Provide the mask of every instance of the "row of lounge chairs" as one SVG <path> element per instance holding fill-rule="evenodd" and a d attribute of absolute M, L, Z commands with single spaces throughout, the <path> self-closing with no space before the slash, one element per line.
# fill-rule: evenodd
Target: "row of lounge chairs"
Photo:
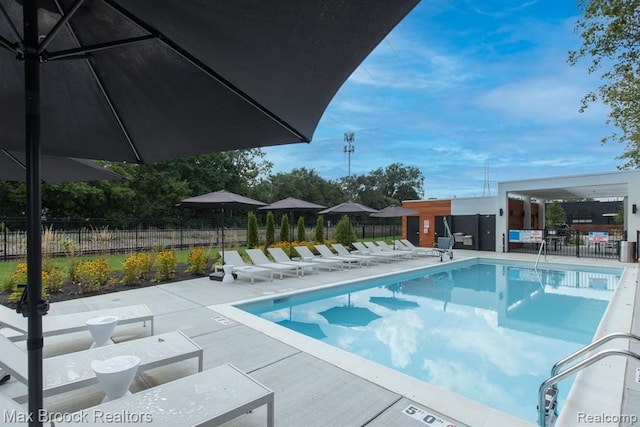
<path fill-rule="evenodd" d="M 351 252 L 339 243 L 332 244 L 333 252 L 327 245 L 314 245 L 320 255 L 316 255 L 306 246 L 294 246 L 295 251 L 300 255 L 298 260 L 291 259 L 282 248 L 267 248 L 273 260 L 269 259 L 261 249 L 249 249 L 245 252 L 252 261 L 248 264 L 236 250 L 225 251 L 225 262 L 229 265 L 233 265 L 233 269 L 236 274 L 248 276 L 253 284 L 257 276 L 262 276 L 272 281 L 275 272 L 282 280 L 285 274 L 297 277 L 303 276 L 307 273 L 318 273 L 320 269 L 330 270 L 357 267 L 382 262 L 389 262 L 408 259 L 418 256 L 438 256 L 442 262 L 444 254 L 449 254 L 449 258 L 453 257 L 451 246 L 446 240 L 439 241 L 439 246 L 435 248 L 422 248 L 413 246 L 408 240 L 395 240 L 393 248 L 383 241 L 371 242 L 353 242 L 354 247 L 358 250 Z M 223 266 L 216 266 L 216 271 L 221 270 Z"/>
<path fill-rule="evenodd" d="M 118 325 L 142 322 L 145 327 L 149 322 L 151 335 L 106 346 L 63 354 L 43 359 L 43 397 L 79 389 L 99 382 L 98 378 L 92 367 L 92 362 L 125 355 L 136 356 L 140 359 L 137 372 L 143 371 L 194 358 L 197 362 L 198 373 L 127 396 L 82 410 L 97 414 L 121 413 L 127 410 L 137 413 L 142 409 L 152 412 L 153 422 L 163 425 L 216 425 L 225 422 L 262 405 L 267 404 L 267 425 L 272 426 L 274 422 L 273 392 L 230 364 L 203 371 L 203 349 L 182 332 L 178 330 L 153 336 L 153 315 L 146 305 L 134 305 L 124 307 L 43 317 L 43 336 L 49 337 L 85 331 L 89 336 L 86 321 L 94 317 L 109 315 L 118 317 Z M 0 367 L 3 374 L 7 373 L 26 386 L 28 382 L 27 353 L 17 341 L 25 340 L 27 335 L 26 319 L 8 307 L 0 305 Z M 25 387 L 9 387 L 15 381 L 0 385 L 0 408 L 6 419 L 22 420 L 28 409 L 19 403 L 26 402 Z"/>

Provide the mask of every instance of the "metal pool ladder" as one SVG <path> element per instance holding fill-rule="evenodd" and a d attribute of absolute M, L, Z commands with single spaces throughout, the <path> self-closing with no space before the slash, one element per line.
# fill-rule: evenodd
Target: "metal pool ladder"
<path fill-rule="evenodd" d="M 640 336 L 629 333 L 618 332 L 606 335 L 555 363 L 551 370 L 551 376 L 540 385 L 538 393 L 538 425 L 541 427 L 551 427 L 555 421 L 555 416 L 557 416 L 557 383 L 561 380 L 579 371 L 604 358 L 611 356 L 620 355 L 633 358 L 640 360 L 640 354 L 623 349 L 610 349 L 604 350 L 589 356 L 577 363 L 561 371 L 561 368 L 588 352 L 614 339 L 623 338 L 630 339 L 640 343 Z M 553 419 L 546 420 L 552 413 L 554 414 Z"/>

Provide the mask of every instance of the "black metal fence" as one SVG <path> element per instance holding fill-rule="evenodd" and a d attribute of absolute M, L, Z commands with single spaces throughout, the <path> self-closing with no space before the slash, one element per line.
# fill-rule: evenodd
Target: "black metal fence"
<path fill-rule="evenodd" d="M 79 255 L 128 253 L 168 248 L 179 249 L 195 247 L 221 247 L 222 239 L 221 231 L 216 219 L 184 222 L 179 221 L 169 222 L 150 220 L 123 220 L 113 221 L 90 219 L 63 220 L 43 220 L 42 251 L 44 256 L 57 257 L 72 254 Z M 26 238 L 25 223 L 23 219 L 5 219 L 0 222 L 0 262 L 26 258 Z M 366 239 L 382 239 L 401 234 L 401 224 L 354 224 L 357 236 Z M 225 247 L 230 248 L 246 245 L 246 226 L 241 227 L 225 227 L 224 235 Z M 333 238 L 335 226 L 325 226 L 325 239 Z M 314 228 L 307 227 L 306 232 L 307 240 L 312 240 L 314 236 Z M 260 236 L 264 237 L 264 229 L 260 229 Z"/>
<path fill-rule="evenodd" d="M 623 246 L 626 242 L 626 237 L 623 233 L 617 234 L 606 234 L 594 235 L 586 231 L 576 230 L 544 230 L 543 235 L 545 246 L 542 253 L 589 258 L 620 259 Z M 541 244 L 539 243 L 525 243 L 509 242 L 509 252 L 530 253 L 539 253 Z M 628 255 L 634 259 L 638 258 L 637 249 L 634 244 L 633 249 L 633 253 Z"/>

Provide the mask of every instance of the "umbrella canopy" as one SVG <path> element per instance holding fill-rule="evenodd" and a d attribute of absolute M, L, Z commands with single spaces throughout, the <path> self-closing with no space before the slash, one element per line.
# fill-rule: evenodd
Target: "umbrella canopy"
<path fill-rule="evenodd" d="M 336 214 L 370 214 L 378 212 L 377 210 L 361 204 L 353 202 L 346 202 L 323 210 L 318 213 L 323 214 L 327 214 L 331 213 Z"/>
<path fill-rule="evenodd" d="M 386 307 L 392 310 L 408 309 L 420 307 L 417 302 L 399 298 L 393 297 L 378 297 L 372 296 L 370 298 L 370 302 Z"/>
<path fill-rule="evenodd" d="M 326 206 L 321 205 L 299 199 L 292 197 L 287 197 L 287 198 L 280 200 L 266 206 L 261 207 L 258 209 L 265 210 L 276 210 L 297 211 L 318 210 L 326 208 Z"/>
<path fill-rule="evenodd" d="M 419 0 L 368 0 L 365 8 L 360 0 L 323 1 L 244 0 L 222 1 L 192 0 L 157 0 L 146 2 L 130 0 L 31 0 L 27 1 L 7 0 L 0 3 L 0 118 L 0 148 L 26 152 L 27 158 L 27 315 L 29 319 L 28 342 L 29 412 L 36 415 L 43 408 L 42 341 L 42 316 L 48 312 L 48 303 L 42 298 L 40 153 L 71 157 L 146 162 L 225 150 L 310 141 L 319 120 L 332 97 L 358 65 Z"/>
<path fill-rule="evenodd" d="M 318 324 L 314 323 L 294 321 L 290 320 L 283 320 L 276 323 L 313 338 L 318 339 L 326 338 L 326 335 Z"/>
<path fill-rule="evenodd" d="M 84 158 L 148 162 L 216 151 L 310 141 L 323 112 L 339 88 L 363 60 L 420 0 L 369 0 L 365 5 L 357 0 L 263 1 L 156 0 L 147 2 L 130 0 L 77 1 L 69 0 L 45 0 L 24 2 L 25 12 L 17 0 L 2 1 L 0 20 L 0 92 L 2 96 L 0 105 L 2 148 L 25 151 L 25 83 L 25 63 L 33 60 L 42 77 L 40 87 L 41 151 L 46 154 Z M 35 32 L 21 36 L 24 19 Z"/>
<path fill-rule="evenodd" d="M 258 209 L 265 210 L 279 210 L 288 212 L 292 212 L 293 217 L 293 212 L 300 211 L 298 212 L 317 210 L 326 208 L 325 206 L 306 201 L 292 197 L 287 197 L 287 198 L 277 201 L 269 205 L 262 207 Z M 294 217 L 290 222 L 291 232 L 290 237 L 290 241 L 293 237 Z"/>
<path fill-rule="evenodd" d="M 370 215 L 371 217 L 388 218 L 417 215 L 419 214 L 419 212 L 399 206 L 392 205 Z"/>
<path fill-rule="evenodd" d="M 196 208 L 216 208 L 233 210 L 234 209 L 245 209 L 258 206 L 265 206 L 266 203 L 223 190 L 219 191 L 213 192 L 185 199 L 180 202 L 183 205 Z"/>
<path fill-rule="evenodd" d="M 346 305 L 344 306 L 339 306 L 333 307 L 325 311 L 318 313 L 321 315 L 330 323 L 348 327 L 365 326 L 375 320 L 381 317 L 380 316 L 368 309 L 363 307 L 358 307 L 351 305 Z"/>
<path fill-rule="evenodd" d="M 102 167 L 90 160 L 42 155 L 41 176 L 41 181 L 45 183 L 59 183 L 79 181 L 114 180 L 124 180 L 125 178 Z M 24 153 L 0 150 L 0 180 L 23 182 L 26 181 L 26 161 Z"/>
<path fill-rule="evenodd" d="M 220 209 L 221 213 L 221 218 L 220 222 L 222 227 L 222 262 L 224 265 L 224 253 L 225 247 L 224 238 L 225 234 L 224 227 L 224 210 L 235 210 L 250 209 L 253 207 L 266 205 L 265 203 L 243 196 L 223 190 L 213 192 L 185 199 L 180 202 L 180 204 L 190 207 L 204 209 L 202 208 L 216 209 Z"/>

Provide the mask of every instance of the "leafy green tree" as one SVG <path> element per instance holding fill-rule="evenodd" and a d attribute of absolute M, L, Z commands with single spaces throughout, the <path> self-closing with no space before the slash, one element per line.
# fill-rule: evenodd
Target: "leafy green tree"
<path fill-rule="evenodd" d="M 247 248 L 254 248 L 259 246 L 258 226 L 257 221 L 257 217 L 253 211 L 248 212 L 247 235 Z"/>
<path fill-rule="evenodd" d="M 319 215 L 316 222 L 315 233 L 315 241 L 320 244 L 324 244 L 324 237 L 325 233 L 324 228 L 324 219 L 322 215 Z"/>
<path fill-rule="evenodd" d="M 558 201 L 552 201 L 551 203 L 547 204 L 545 214 L 545 226 L 549 228 L 558 228 L 566 222 L 566 213 Z"/>
<path fill-rule="evenodd" d="M 297 224 L 297 241 L 305 241 L 306 239 L 306 234 L 305 223 L 304 219 L 301 215 L 298 219 Z"/>
<path fill-rule="evenodd" d="M 336 231 L 335 238 L 337 242 L 342 244 L 346 246 L 350 246 L 353 242 L 357 240 L 356 234 L 354 229 L 348 216 L 344 215 L 339 221 L 336 227 Z"/>
<path fill-rule="evenodd" d="M 265 242 L 265 248 L 270 247 L 275 241 L 275 220 L 272 212 L 270 210 L 267 214 L 266 219 Z"/>
<path fill-rule="evenodd" d="M 374 208 L 379 209 L 392 205 L 401 205 L 402 200 L 414 200 L 422 198 L 424 192 L 423 188 L 424 178 L 420 170 L 412 166 L 408 166 L 398 163 L 394 163 L 384 168 L 379 168 L 372 171 L 367 175 L 360 175 L 344 178 L 342 182 L 345 190 L 350 199 Z"/>
<path fill-rule="evenodd" d="M 280 234 L 280 241 L 283 242 L 287 242 L 290 240 L 290 236 L 289 225 L 288 215 L 286 213 L 282 215 L 281 221 Z"/>
<path fill-rule="evenodd" d="M 640 21 L 640 3 L 635 0 L 579 0 L 578 5 L 584 16 L 576 23 L 575 32 L 582 38 L 582 45 L 579 49 L 571 51 L 568 58 L 569 64 L 576 65 L 581 58 L 589 57 L 588 74 L 598 73 L 601 84 L 597 91 L 590 92 L 584 96 L 580 110 L 584 112 L 588 106 L 599 100 L 610 107 L 607 123 L 612 124 L 621 131 L 602 138 L 602 143 L 611 142 L 626 143 L 626 149 L 618 158 L 626 161 L 622 168 L 640 168 L 640 101 Z"/>

